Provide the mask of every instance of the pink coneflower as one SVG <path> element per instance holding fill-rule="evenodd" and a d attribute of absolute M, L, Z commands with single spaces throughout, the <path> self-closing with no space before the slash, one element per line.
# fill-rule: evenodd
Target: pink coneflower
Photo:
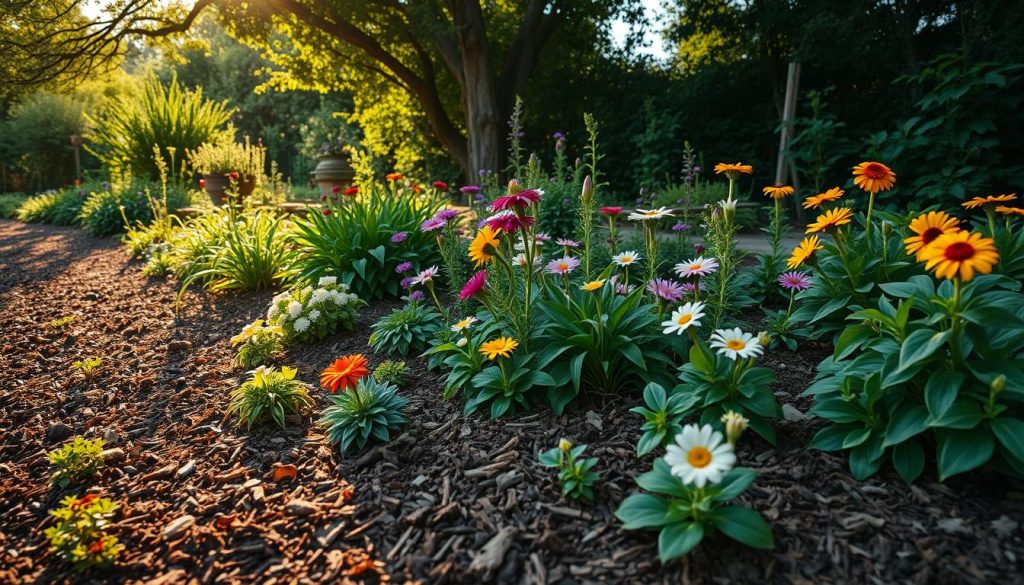
<path fill-rule="evenodd" d="M 465 194 L 474 194 L 478 193 L 482 190 L 479 186 L 471 185 L 467 185 L 460 188 L 460 191 Z"/>
<path fill-rule="evenodd" d="M 683 294 L 683 290 L 680 284 L 671 280 L 657 278 L 648 283 L 647 290 L 660 299 L 670 302 L 674 302 L 682 298 Z"/>
<path fill-rule="evenodd" d="M 447 222 L 437 217 L 434 217 L 421 223 L 420 227 L 421 231 L 428 232 L 437 230 L 445 226 Z"/>
<path fill-rule="evenodd" d="M 449 221 L 459 216 L 459 211 L 452 209 L 442 209 L 435 214 L 435 218 L 440 219 L 445 221 Z"/>
<path fill-rule="evenodd" d="M 806 273 L 798 271 L 792 271 L 790 272 L 782 273 L 778 279 L 779 285 L 788 290 L 795 291 L 805 290 L 811 286 L 809 275 Z"/>
<path fill-rule="evenodd" d="M 415 285 L 420 285 L 432 282 L 433 278 L 438 274 L 438 266 L 432 266 L 422 271 L 413 279 L 412 284 Z"/>
<path fill-rule="evenodd" d="M 492 203 L 491 208 L 492 212 L 495 212 L 516 207 L 526 207 L 533 203 L 537 203 L 544 191 L 527 189 L 514 194 L 507 195 L 499 197 Z"/>
<path fill-rule="evenodd" d="M 603 215 L 610 216 L 616 216 L 622 213 L 624 209 L 624 207 L 610 206 L 599 208 L 599 212 Z"/>
<path fill-rule="evenodd" d="M 403 232 L 398 232 L 392 235 L 390 239 L 391 243 L 400 243 L 407 239 L 408 235 L 408 232 L 402 231 Z"/>
<path fill-rule="evenodd" d="M 397 274 L 401 274 L 405 273 L 409 271 L 413 268 L 413 264 L 408 261 L 401 263 L 397 265 L 395 270 Z"/>
<path fill-rule="evenodd" d="M 433 187 L 440 190 L 448 190 L 449 186 L 446 182 L 438 180 L 434 180 L 432 184 Z"/>
<path fill-rule="evenodd" d="M 464 301 L 475 296 L 483 291 L 486 284 L 487 274 L 486 269 L 478 272 L 471 277 L 469 279 L 459 293 L 459 297 L 460 301 Z"/>
<path fill-rule="evenodd" d="M 571 248 L 578 248 L 580 243 L 570 239 L 560 238 L 555 241 L 560 246 Z"/>
<path fill-rule="evenodd" d="M 697 258 L 680 263 L 675 266 L 675 271 L 677 275 L 684 278 L 689 277 L 701 277 L 709 275 L 716 271 L 719 265 L 714 258 L 697 257 Z"/>
<path fill-rule="evenodd" d="M 558 259 L 552 259 L 547 265 L 545 270 L 549 273 L 564 276 L 569 274 L 578 267 L 580 263 L 579 259 L 569 256 Z"/>
<path fill-rule="evenodd" d="M 515 232 L 522 227 L 528 226 L 533 224 L 534 220 L 532 216 L 524 216 L 520 218 L 513 212 L 506 210 L 505 212 L 501 212 L 492 216 L 486 220 L 486 225 L 490 226 L 493 230 L 500 230 L 510 234 Z"/>

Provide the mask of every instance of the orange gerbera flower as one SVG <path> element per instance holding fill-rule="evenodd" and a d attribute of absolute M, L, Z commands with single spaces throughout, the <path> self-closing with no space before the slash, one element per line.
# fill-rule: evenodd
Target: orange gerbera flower
<path fill-rule="evenodd" d="M 398 181 L 402 179 L 403 177 L 402 173 L 393 172 L 395 173 L 390 173 L 386 175 L 386 179 L 389 181 Z"/>
<path fill-rule="evenodd" d="M 765 195 L 777 200 L 782 199 L 791 195 L 794 193 L 794 188 L 790 186 L 785 186 L 778 185 L 774 186 L 767 186 L 763 188 L 763 192 Z"/>
<path fill-rule="evenodd" d="M 820 242 L 820 238 L 816 235 L 812 235 L 804 238 L 800 243 L 793 251 L 791 257 L 787 263 L 789 270 L 795 269 L 812 258 L 815 252 L 824 249 Z"/>
<path fill-rule="evenodd" d="M 745 165 L 738 162 L 736 163 L 718 163 L 714 168 L 715 174 L 720 174 L 725 173 L 731 179 L 735 180 L 738 174 L 753 174 L 753 167 L 750 165 Z"/>
<path fill-rule="evenodd" d="M 948 279 L 959 278 L 963 281 L 970 281 L 976 273 L 988 274 L 1000 258 L 993 239 L 984 237 L 980 234 L 965 231 L 940 235 L 919 253 L 920 260 L 926 262 L 925 268 L 929 270 L 935 269 L 936 277 Z"/>
<path fill-rule="evenodd" d="M 972 209 L 979 207 L 1006 203 L 1017 199 L 1017 194 L 1002 194 L 1002 195 L 979 197 L 975 197 L 967 201 L 962 203 L 963 208 Z"/>
<path fill-rule="evenodd" d="M 806 209 L 819 208 L 824 203 L 839 200 L 844 194 L 846 192 L 838 187 L 834 187 L 825 192 L 807 198 L 803 204 L 803 208 Z"/>
<path fill-rule="evenodd" d="M 942 211 L 933 211 L 921 215 L 910 222 L 909 228 L 915 235 L 904 239 L 907 255 L 917 254 L 919 262 L 921 249 L 940 236 L 947 233 L 954 233 L 960 230 L 959 225 L 959 220 Z"/>
<path fill-rule="evenodd" d="M 1020 216 L 1024 216 L 1024 208 L 1017 207 L 1003 206 L 996 206 L 995 211 L 999 213 L 1007 216 L 1014 215 Z"/>
<path fill-rule="evenodd" d="M 818 216 L 814 223 L 809 224 L 805 233 L 810 233 L 830 230 L 849 223 L 852 221 L 852 211 L 848 208 L 829 209 L 823 214 Z"/>
<path fill-rule="evenodd" d="M 895 173 L 886 165 L 878 162 L 863 162 L 853 167 L 854 184 L 863 190 L 872 194 L 890 189 L 894 186 L 896 179 Z"/>
<path fill-rule="evenodd" d="M 345 390 L 351 387 L 355 387 L 358 381 L 369 373 L 367 366 L 368 362 L 362 354 L 354 354 L 340 357 L 321 373 L 320 382 L 323 387 L 329 389 L 333 393 L 340 389 Z"/>

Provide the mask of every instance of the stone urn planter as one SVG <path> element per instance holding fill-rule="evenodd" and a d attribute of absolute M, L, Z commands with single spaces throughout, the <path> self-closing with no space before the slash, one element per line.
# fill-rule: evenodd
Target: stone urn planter
<path fill-rule="evenodd" d="M 209 175 L 202 175 L 203 187 L 210 197 L 213 204 L 219 207 L 224 205 L 229 199 L 228 191 L 231 181 L 229 174 L 211 174 Z M 240 177 L 237 186 L 237 198 L 242 199 L 251 195 L 256 185 L 256 178 L 250 175 Z"/>
<path fill-rule="evenodd" d="M 326 155 L 320 157 L 317 167 L 313 170 L 313 175 L 322 196 L 331 196 L 335 187 L 343 190 L 352 184 L 355 173 L 345 157 L 337 155 Z"/>

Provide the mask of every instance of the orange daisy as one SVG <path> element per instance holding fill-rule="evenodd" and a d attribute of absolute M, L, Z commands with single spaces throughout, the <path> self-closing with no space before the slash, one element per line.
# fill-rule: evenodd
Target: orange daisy
<path fill-rule="evenodd" d="M 972 209 L 979 207 L 1006 203 L 1017 199 L 1017 194 L 1002 194 L 1002 195 L 979 197 L 975 197 L 967 201 L 962 203 L 963 208 Z"/>
<path fill-rule="evenodd" d="M 852 211 L 848 208 L 829 209 L 823 214 L 818 216 L 814 222 L 808 225 L 805 233 L 810 233 L 830 230 L 849 223 L 852 221 Z"/>
<path fill-rule="evenodd" d="M 896 179 L 895 173 L 886 165 L 878 162 L 863 162 L 853 167 L 854 184 L 866 192 L 873 194 L 890 189 L 894 186 Z"/>
<path fill-rule="evenodd" d="M 793 251 L 790 259 L 788 260 L 787 265 L 790 270 L 795 269 L 811 259 L 817 251 L 824 249 L 820 242 L 820 238 L 816 235 L 812 235 L 804 238 L 800 243 Z"/>
<path fill-rule="evenodd" d="M 995 211 L 999 213 L 1007 216 L 1014 215 L 1020 216 L 1024 216 L 1024 208 L 1019 207 L 1001 206 L 996 206 Z"/>
<path fill-rule="evenodd" d="M 794 188 L 790 186 L 775 185 L 777 186 L 767 186 L 763 188 L 763 194 L 777 200 L 782 199 L 791 195 L 794 193 Z"/>
<path fill-rule="evenodd" d="M 846 192 L 838 187 L 835 187 L 825 192 L 806 198 L 803 204 L 803 208 L 806 209 L 819 208 L 824 203 L 839 200 Z"/>
<path fill-rule="evenodd" d="M 926 262 L 925 269 L 930 270 L 934 269 L 936 277 L 948 279 L 959 278 L 965 282 L 973 279 L 975 273 L 988 274 L 1000 258 L 993 239 L 984 237 L 980 234 L 965 231 L 940 235 L 919 253 L 920 261 Z"/>
<path fill-rule="evenodd" d="M 904 239 L 907 255 L 917 254 L 920 262 L 920 250 L 943 234 L 959 232 L 959 220 L 942 211 L 933 211 L 921 215 L 910 222 L 909 228 L 915 235 Z"/>
<path fill-rule="evenodd" d="M 395 173 L 390 173 L 386 175 L 386 180 L 394 182 L 394 181 L 398 181 L 402 179 L 403 175 L 401 173 L 393 172 Z"/>
<path fill-rule="evenodd" d="M 362 354 L 354 354 L 340 357 L 321 373 L 320 382 L 323 387 L 329 389 L 333 393 L 340 389 L 345 390 L 351 387 L 355 387 L 358 381 L 369 373 L 367 366 L 368 362 Z"/>
<path fill-rule="evenodd" d="M 715 174 L 721 174 L 725 173 L 731 180 L 735 180 L 739 174 L 753 174 L 753 167 L 750 165 L 745 165 L 738 162 L 736 163 L 718 163 L 714 168 Z"/>

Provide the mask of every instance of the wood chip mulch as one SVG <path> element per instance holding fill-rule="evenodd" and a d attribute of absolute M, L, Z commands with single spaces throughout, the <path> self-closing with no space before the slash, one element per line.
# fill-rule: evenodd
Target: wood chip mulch
<path fill-rule="evenodd" d="M 593 402 L 559 418 L 544 410 L 494 421 L 462 417 L 460 401 L 443 401 L 440 373 L 427 371 L 421 359 L 407 359 L 414 375 L 402 392 L 411 399 L 410 422 L 394 441 L 343 459 L 327 442 L 314 414 L 291 420 L 287 431 L 270 426 L 248 432 L 224 417 L 229 392 L 244 374 L 231 367 L 230 337 L 264 311 L 271 292 L 226 295 L 186 294 L 181 315 L 175 316 L 176 283 L 144 278 L 116 241 L 91 238 L 78 230 L 0 221 L 0 583 L 331 583 L 335 582 L 506 583 L 1021 583 L 1024 495 L 996 476 L 978 472 L 940 485 L 931 473 L 909 488 L 888 468 L 867 482 L 854 481 L 840 457 L 804 449 L 819 424 L 802 416 L 811 402 L 800 396 L 827 347 L 772 352 L 765 362 L 778 373 L 777 393 L 788 419 L 778 422 L 778 447 L 751 438 L 742 444 L 739 460 L 761 474 L 742 502 L 762 512 L 772 524 L 777 544 L 775 551 L 753 551 L 724 538 L 710 539 L 688 557 L 664 567 L 656 559 L 656 534 L 623 531 L 612 512 L 635 487 L 634 477 L 650 468 L 651 458 L 636 459 L 639 418 L 629 412 L 638 395 Z M 70 492 L 51 489 L 45 453 L 74 435 L 106 438 L 111 461 L 88 486 L 122 505 L 114 530 L 127 548 L 112 569 L 78 574 L 50 554 L 42 531 L 51 524 L 47 512 Z M 589 444 L 603 477 L 592 506 L 561 500 L 553 473 L 537 464 L 536 455 L 563 437 Z M 396 305 L 379 302 L 361 313 L 360 330 L 291 350 L 286 361 L 308 382 L 336 355 L 367 351 L 368 326 Z M 71 362 L 93 356 L 104 358 L 100 373 L 87 384 L 71 370 Z M 46 327 L 50 320 L 75 316 L 65 328 Z"/>

